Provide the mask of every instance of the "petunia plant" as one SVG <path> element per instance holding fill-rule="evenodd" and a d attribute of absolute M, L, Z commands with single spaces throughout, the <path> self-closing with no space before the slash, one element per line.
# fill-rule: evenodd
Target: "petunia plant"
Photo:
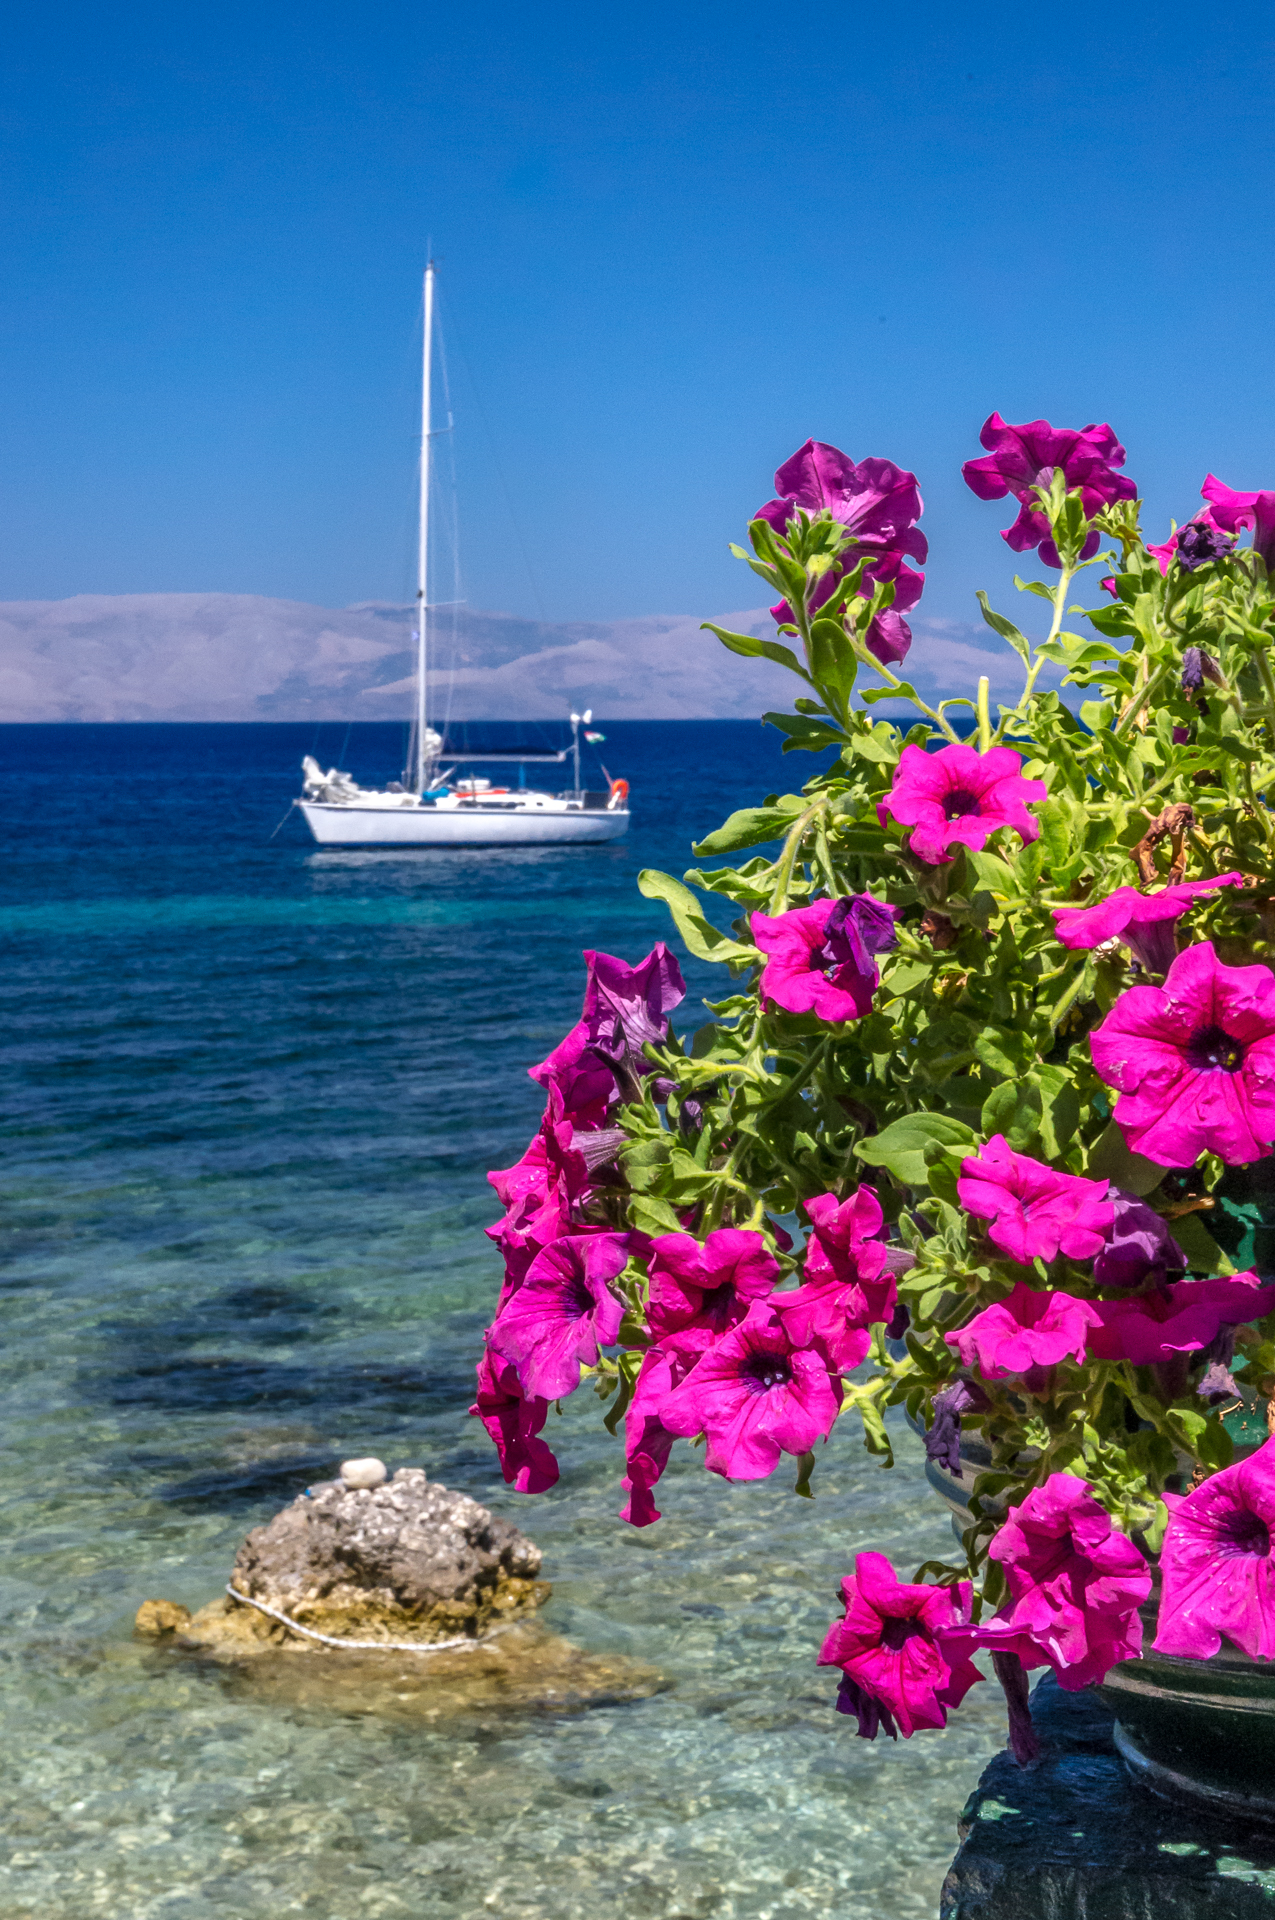
<path fill-rule="evenodd" d="M 1275 1656 L 1269 1527 L 1275 1522 L 1275 1441 L 1238 1460 L 1227 1417 L 1275 1393 L 1275 1293 L 1222 1224 L 1243 1172 L 1275 1149 L 1275 677 L 1275 492 L 1237 493 L 1209 475 L 1196 514 L 1152 546 L 1112 428 L 1010 425 L 993 413 L 964 475 L 979 498 L 1018 503 L 1005 542 L 1040 562 L 1017 623 L 979 596 L 984 619 L 1022 666 L 1018 697 L 993 711 L 988 682 L 930 704 L 903 674 L 927 551 L 915 476 L 811 440 L 783 465 L 739 552 L 776 597 L 773 640 L 712 629 L 730 651 L 775 660 L 802 684 L 791 711 L 766 715 L 792 751 L 833 755 L 797 792 L 769 795 L 705 836 L 684 879 L 647 871 L 638 884 L 667 905 L 686 948 L 723 969 L 722 990 L 688 1043 L 668 1021 L 685 994 L 675 958 L 661 944 L 637 967 L 592 953 L 582 1020 L 532 1075 L 548 1094 L 544 1121 L 519 1165 L 494 1175 L 506 1276 L 480 1364 L 476 1405 L 512 1485 L 534 1493 L 558 1477 L 544 1431 L 550 1404 L 589 1381 L 625 1445 L 625 1520 L 654 1523 L 658 1482 L 679 1437 L 724 1479 L 760 1479 L 789 1461 L 800 1494 L 837 1422 L 856 1415 L 869 1451 L 892 1465 L 890 1408 L 903 1408 L 967 1511 L 952 1562 L 928 1562 L 904 1582 L 878 1553 L 860 1554 L 820 1659 L 843 1672 L 838 1704 L 868 1737 L 943 1725 L 990 1657 L 1008 1699 L 1013 1752 L 1032 1758 L 1027 1673 L 1044 1665 L 1077 1689 L 1142 1651 L 1144 1616 L 1165 1653 L 1206 1659 L 1226 1640 L 1263 1659 Z"/>

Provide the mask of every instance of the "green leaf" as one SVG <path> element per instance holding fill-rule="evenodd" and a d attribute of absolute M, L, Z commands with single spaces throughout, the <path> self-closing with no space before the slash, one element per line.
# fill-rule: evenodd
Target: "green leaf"
<path fill-rule="evenodd" d="M 736 633 L 707 622 L 702 624 L 702 630 L 712 631 L 729 650 L 748 657 L 764 657 L 791 670 L 809 683 L 810 677 L 791 649 L 778 642 Z"/>
<path fill-rule="evenodd" d="M 1200 1213 L 1195 1212 L 1167 1221 L 1170 1232 L 1185 1254 L 1190 1270 L 1209 1276 L 1220 1276 L 1234 1271 L 1233 1266 L 1204 1225 Z"/>
<path fill-rule="evenodd" d="M 685 1232 L 684 1227 L 676 1212 L 668 1202 L 651 1196 L 635 1194 L 631 1200 L 629 1210 L 631 1222 L 637 1230 L 654 1236 L 672 1232 Z"/>
<path fill-rule="evenodd" d="M 807 809 L 809 803 L 800 796 L 784 796 L 774 807 L 738 809 L 719 827 L 693 846 L 692 851 L 698 856 L 719 854 L 782 838 L 788 832 L 796 816 Z"/>
<path fill-rule="evenodd" d="M 646 898 L 663 900 L 668 907 L 681 937 L 689 951 L 700 959 L 722 962 L 747 962 L 757 958 L 756 950 L 721 932 L 704 917 L 694 894 L 673 877 L 648 868 L 638 875 L 638 889 Z"/>
<path fill-rule="evenodd" d="M 1027 664 L 1031 650 L 1029 641 L 1013 623 L 991 609 L 986 591 L 980 590 L 976 594 L 985 621 L 990 628 L 1007 641 Z"/>
<path fill-rule="evenodd" d="M 1092 1179 L 1105 1179 L 1138 1197 L 1145 1197 L 1162 1183 L 1166 1169 L 1128 1149 L 1121 1127 L 1112 1119 L 1089 1153 L 1086 1176 Z"/>
<path fill-rule="evenodd" d="M 830 746 L 843 746 L 846 739 L 845 732 L 813 718 L 797 714 L 780 714 L 768 712 L 762 715 L 763 724 L 770 724 L 789 736 L 783 748 L 784 752 L 798 750 L 821 751 Z"/>
<path fill-rule="evenodd" d="M 811 1486 L 811 1478 L 815 1464 L 815 1456 L 813 1451 L 807 1451 L 797 1456 L 798 1468 L 798 1475 L 794 1490 L 797 1495 L 810 1499 L 814 1498 Z"/>
<path fill-rule="evenodd" d="M 948 1115 L 928 1113 L 906 1115 L 878 1133 L 857 1143 L 854 1153 L 871 1166 L 884 1167 L 903 1185 L 920 1186 L 927 1184 L 926 1147 L 932 1143 L 945 1147 L 973 1148 L 978 1138 L 970 1127 Z"/>
<path fill-rule="evenodd" d="M 1029 1036 L 1021 1031 L 991 1026 L 982 1029 L 973 1040 L 974 1050 L 978 1058 L 993 1074 L 1016 1080 L 1037 1060 L 1036 1048 Z"/>
<path fill-rule="evenodd" d="M 1031 1145 L 1039 1131 L 1044 1105 L 1041 1090 L 1030 1078 L 1017 1081 L 1007 1081 L 995 1089 L 984 1104 L 980 1118 L 985 1135 L 1002 1134 L 1013 1151 L 1023 1152 Z"/>

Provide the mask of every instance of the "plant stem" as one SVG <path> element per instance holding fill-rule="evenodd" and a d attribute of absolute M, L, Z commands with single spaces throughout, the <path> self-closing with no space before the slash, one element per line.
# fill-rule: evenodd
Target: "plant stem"
<path fill-rule="evenodd" d="M 988 677 L 984 676 L 978 680 L 977 701 L 977 721 L 980 754 L 990 750 L 992 740 L 989 705 L 990 681 Z"/>

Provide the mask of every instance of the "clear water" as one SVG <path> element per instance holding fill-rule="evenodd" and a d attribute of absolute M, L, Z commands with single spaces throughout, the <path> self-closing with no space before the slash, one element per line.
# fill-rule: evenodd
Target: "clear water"
<path fill-rule="evenodd" d="M 898 1470 L 883 1475 L 846 1427 L 825 1452 L 814 1504 L 793 1498 L 787 1479 L 730 1489 L 678 1450 L 660 1525 L 638 1535 L 618 1521 L 620 1453 L 579 1395 L 555 1433 L 562 1483 L 537 1501 L 507 1491 L 467 1406 L 472 1364 L 496 1284 L 485 1170 L 516 1158 L 538 1118 L 538 1092 L 522 1073 L 576 1017 L 585 945 L 638 957 L 668 926 L 632 883 L 646 863 L 682 871 L 691 839 L 735 806 L 805 776 L 752 724 L 608 726 L 607 763 L 635 788 L 632 836 L 614 848 L 408 855 L 316 852 L 295 816 L 272 841 L 305 749 L 336 759 L 344 729 L 305 726 L 0 728 L 0 799 L 10 831 L 0 887 L 5 1023 L 4 1161 L 3 1767 L 0 1771 L 0 1910 L 9 1920 L 111 1915 L 143 1920 L 594 1915 L 895 1920 L 934 1913 L 960 1807 L 1003 1732 L 991 1686 L 973 1696 L 946 1734 L 867 1746 L 832 1709 L 833 1677 L 813 1664 L 840 1576 L 869 1544 L 908 1568 L 946 1547 L 946 1526 L 903 1433 Z M 552 1626 L 587 1647 L 655 1662 L 675 1684 L 653 1699 L 571 1714 L 487 1711 L 437 1726 L 342 1699 L 293 1701 L 134 1640 L 131 1617 L 148 1596 L 200 1605 L 220 1592 L 240 1537 L 308 1482 L 354 1452 L 417 1465 L 518 1520 L 545 1548 Z M 365 725 L 352 733 L 343 762 L 367 779 L 397 772 L 399 730 Z M 687 968 L 693 1001 L 710 986 L 707 968 Z"/>

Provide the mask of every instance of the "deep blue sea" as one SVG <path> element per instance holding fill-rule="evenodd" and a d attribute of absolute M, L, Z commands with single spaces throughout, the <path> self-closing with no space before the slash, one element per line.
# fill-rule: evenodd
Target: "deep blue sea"
<path fill-rule="evenodd" d="M 739 805 L 807 778 L 813 766 L 752 722 L 605 724 L 604 760 L 633 786 L 631 835 L 614 847 L 515 851 L 319 852 L 290 806 L 303 751 L 372 782 L 400 772 L 403 730 L 385 725 L 0 727 L 4 1318 L 0 1913 L 8 1920 L 275 1920 L 280 1916 L 567 1920 L 602 1914 L 681 1920 L 900 1920 L 933 1916 L 963 1800 L 1004 1735 L 998 1700 L 980 1688 L 945 1733 L 867 1745 L 833 1709 L 834 1677 L 813 1662 L 856 1550 L 876 1546 L 907 1570 L 951 1543 L 907 1432 L 892 1474 L 868 1459 L 847 1422 L 821 1458 L 813 1504 L 793 1497 L 787 1471 L 760 1485 L 727 1487 L 677 1449 L 658 1526 L 637 1534 L 618 1520 L 622 1456 L 583 1393 L 548 1430 L 564 1466 L 559 1487 L 536 1500 L 506 1490 L 480 1426 L 466 1417 L 474 1359 L 498 1281 L 485 1172 L 517 1158 L 537 1121 L 542 1096 L 525 1074 L 578 1015 L 585 946 L 639 958 L 670 926 L 634 886 L 641 866 L 684 871 L 691 841 Z M 132 1615 L 148 1596 L 199 1606 L 220 1593 L 241 1536 L 346 1456 L 370 1453 L 426 1471 L 516 1519 L 544 1548 L 551 1626 L 589 1648 L 653 1661 L 674 1684 L 653 1699 L 572 1714 L 525 1711 L 441 1724 L 261 1695 L 243 1678 L 135 1640 Z M 721 981 L 688 964 L 687 1024 Z"/>

